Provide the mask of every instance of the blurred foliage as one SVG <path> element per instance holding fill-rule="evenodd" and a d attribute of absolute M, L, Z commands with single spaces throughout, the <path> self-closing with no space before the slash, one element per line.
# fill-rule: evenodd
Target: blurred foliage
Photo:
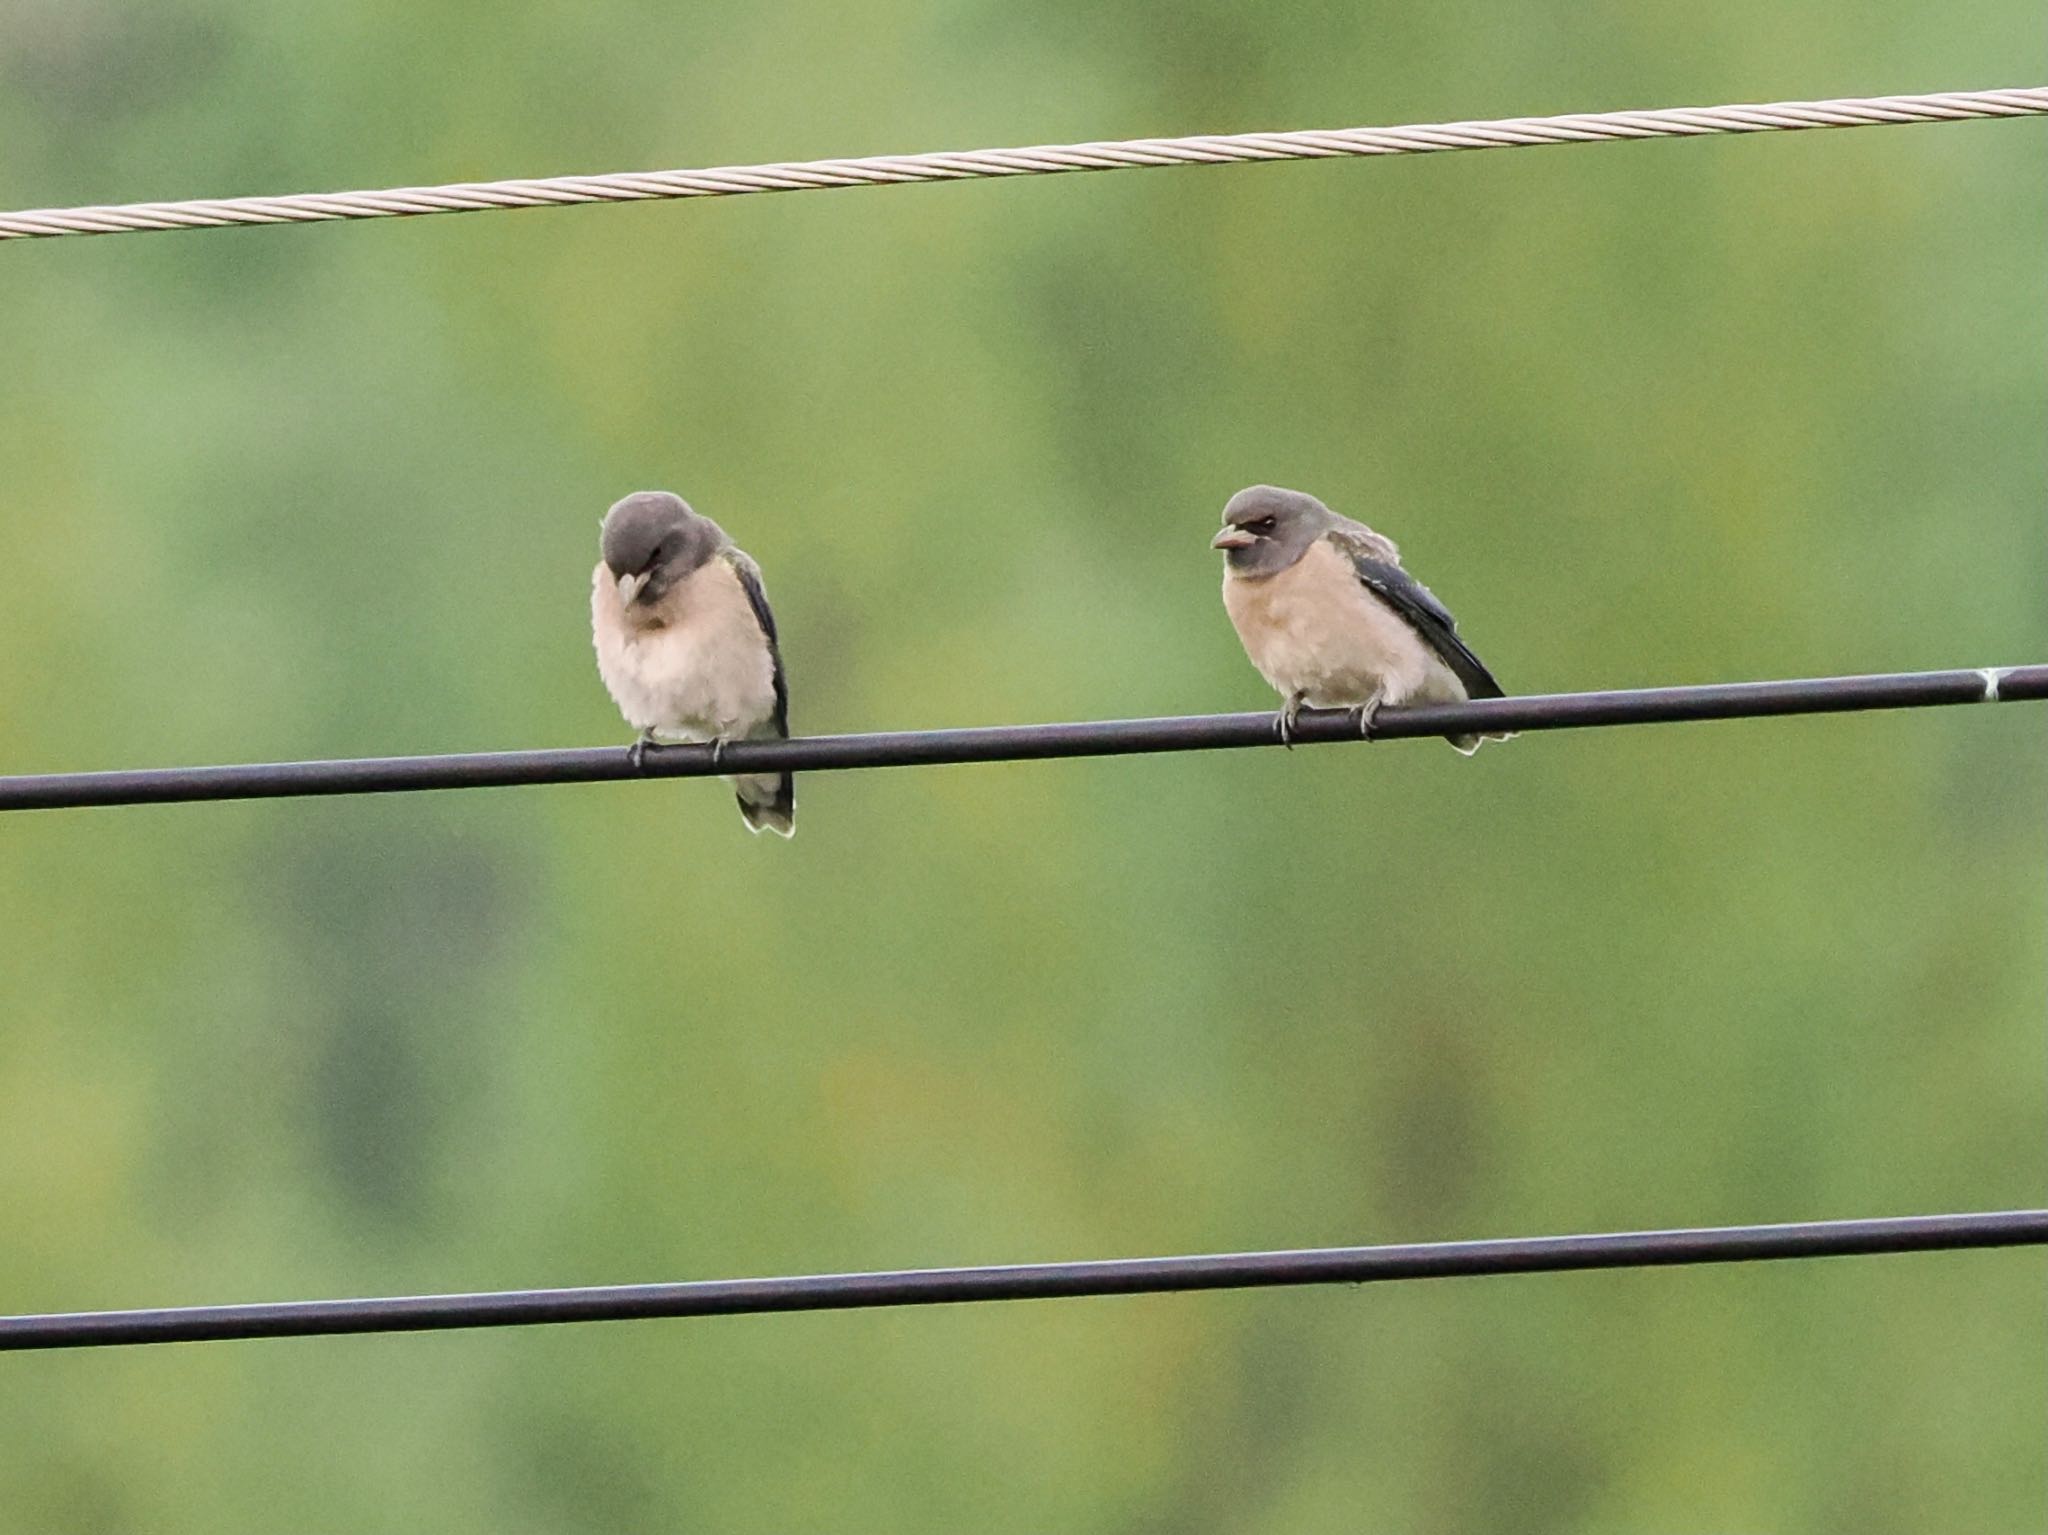
<path fill-rule="evenodd" d="M 585 600 L 598 514 L 629 489 L 677 488 L 761 559 L 782 621 L 800 730 L 877 728 L 1266 707 L 1219 607 L 1207 538 L 1227 494 L 1255 479 L 1303 486 L 1394 534 L 1511 689 L 1542 690 L 2042 660 L 2048 144 L 2041 123 L 1988 124 L 17 245 L 2 250 L 0 761 L 10 771 L 625 740 L 590 664 Z M 21 1311 L 1470 1236 L 2039 1204 L 2045 1177 L 2043 715 L 2013 708 L 1530 737 L 1466 763 L 1431 745 L 827 775 L 806 780 L 796 842 L 753 841 L 715 785 L 667 784 L 6 817 L 0 828 L 0 1306 Z M 2035 1528 L 2048 1490 L 2041 1258 L 2000 1253 L 1687 1272 L 14 1357 L 0 1399 L 0 1530 L 594 1531 L 653 1529 L 1892 1531 Z M 1177 133 L 2038 83 L 2048 51 L 2034 6 L 1301 5 L 524 4 L 10 0 L 0 7 L 0 205 L 17 207 Z"/>

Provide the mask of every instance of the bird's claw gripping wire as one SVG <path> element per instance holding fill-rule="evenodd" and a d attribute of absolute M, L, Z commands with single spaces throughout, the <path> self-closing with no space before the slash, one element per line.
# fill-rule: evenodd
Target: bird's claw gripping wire
<path fill-rule="evenodd" d="M 1298 720 L 1305 703 L 1305 697 L 1298 692 L 1291 695 L 1277 717 L 1277 734 L 1282 745 L 1290 750 L 1298 736 Z M 1383 692 L 1377 691 L 1352 713 L 1359 736 L 1368 741 L 1375 739 L 1374 726 L 1383 702 Z"/>
<path fill-rule="evenodd" d="M 1277 717 L 1277 732 L 1280 743 L 1291 752 L 1297 735 L 1298 718 L 1305 702 L 1304 694 L 1297 692 L 1290 695 Z"/>
<path fill-rule="evenodd" d="M 1359 708 L 1354 711 L 1359 735 L 1363 740 L 1370 741 L 1375 739 L 1374 727 L 1383 702 L 1383 692 L 1376 691 Z"/>
<path fill-rule="evenodd" d="M 646 758 L 649 747 L 663 745 L 652 731 L 643 731 L 628 749 L 629 763 L 636 772 L 644 773 L 646 769 Z M 727 737 L 721 736 L 712 739 L 709 743 L 712 763 L 715 767 L 720 763 L 725 750 L 730 743 Z"/>

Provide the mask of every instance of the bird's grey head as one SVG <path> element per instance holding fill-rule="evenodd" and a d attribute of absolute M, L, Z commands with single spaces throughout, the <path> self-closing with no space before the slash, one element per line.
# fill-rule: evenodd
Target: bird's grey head
<path fill-rule="evenodd" d="M 1234 494 L 1223 511 L 1223 529 L 1212 542 L 1212 547 L 1225 551 L 1227 571 L 1238 576 L 1259 577 L 1272 575 L 1291 567 L 1321 535 L 1342 521 L 1324 503 L 1307 493 L 1259 484 Z"/>
<path fill-rule="evenodd" d="M 681 498 L 669 492 L 651 491 L 632 494 L 615 503 L 602 521 L 601 557 L 617 584 L 622 603 L 650 605 L 660 600 L 676 583 L 706 563 L 726 540 L 718 525 L 694 512 Z"/>

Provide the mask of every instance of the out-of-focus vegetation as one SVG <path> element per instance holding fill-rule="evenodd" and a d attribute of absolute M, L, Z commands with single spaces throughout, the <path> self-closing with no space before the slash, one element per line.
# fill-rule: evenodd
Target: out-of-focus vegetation
<path fill-rule="evenodd" d="M 1258 479 L 1305 487 L 1391 533 L 1511 689 L 1552 690 L 2042 659 L 2048 140 L 2040 123 L 1992 123 L 16 245 L 0 251 L 0 767 L 8 771 L 624 741 L 590 663 L 585 601 L 599 513 L 632 488 L 681 490 L 761 559 L 782 622 L 799 730 L 841 730 L 1267 707 L 1220 610 L 1208 538 L 1226 495 Z M 15 1311 L 1052 1258 L 2008 1206 L 2041 1202 L 2048 771 L 2039 709 L 2011 708 L 1533 736 L 1465 763 L 1435 744 L 811 776 L 795 843 L 750 840 L 716 785 L 663 784 L 5 817 L 0 849 L 0 1308 Z M 2048 1331 L 2037 1255 L 1999 1254 L 1088 1303 L 14 1357 L 0 1392 L 0 1530 L 987 1530 L 2021 1530 L 2040 1518 Z M 2037 83 L 2048 58 L 2035 7 L 1607 6 L 667 5 L 15 0 L 0 11 L 0 205 L 15 207 L 1130 136 Z"/>

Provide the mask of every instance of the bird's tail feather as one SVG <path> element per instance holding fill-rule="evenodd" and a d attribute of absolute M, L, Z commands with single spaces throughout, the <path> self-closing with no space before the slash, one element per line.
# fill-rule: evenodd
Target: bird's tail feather
<path fill-rule="evenodd" d="M 1465 696 L 1469 699 L 1481 699 L 1507 696 L 1492 675 L 1481 666 L 1476 677 L 1460 677 L 1465 685 Z M 1504 742 L 1514 738 L 1513 732 L 1493 732 L 1481 734 L 1463 734 L 1444 738 L 1459 752 L 1468 757 L 1476 753 L 1483 742 Z"/>
<path fill-rule="evenodd" d="M 1514 738 L 1513 733 L 1491 733 L 1483 735 L 1469 734 L 1444 737 L 1459 752 L 1468 757 L 1477 752 L 1481 744 L 1488 742 L 1503 742 Z"/>
<path fill-rule="evenodd" d="M 758 833 L 767 828 L 786 838 L 794 835 L 794 787 L 792 774 L 784 773 L 777 775 L 752 775 L 728 780 L 734 788 L 740 811 L 750 831 Z"/>

